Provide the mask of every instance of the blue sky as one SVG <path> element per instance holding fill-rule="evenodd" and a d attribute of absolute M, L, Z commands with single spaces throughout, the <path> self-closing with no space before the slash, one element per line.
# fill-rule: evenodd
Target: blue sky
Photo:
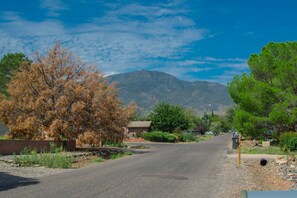
<path fill-rule="evenodd" d="M 247 1 L 231 0 L 170 0 L 166 1 L 148 0 L 133 1 L 129 0 L 31 0 L 2 0 L 0 10 L 0 56 L 14 52 L 22 52 L 29 56 L 36 51 L 43 53 L 52 46 L 58 39 L 62 46 L 74 51 L 75 55 L 80 56 L 83 61 L 96 66 L 104 73 L 108 75 L 145 69 L 150 70 L 167 72 L 181 79 L 190 81 L 201 80 L 215 81 L 224 84 L 232 80 L 234 75 L 249 71 L 247 63 L 250 54 L 260 52 L 261 48 L 269 42 L 297 41 L 297 1 L 291 0 L 251 0 Z"/>

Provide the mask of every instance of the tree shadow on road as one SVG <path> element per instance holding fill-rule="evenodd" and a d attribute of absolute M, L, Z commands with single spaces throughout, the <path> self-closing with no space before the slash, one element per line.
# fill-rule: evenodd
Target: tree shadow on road
<path fill-rule="evenodd" d="M 39 183 L 39 181 L 37 179 L 21 177 L 19 176 L 15 176 L 4 172 L 0 172 L 0 192 L 19 187 L 23 186 L 34 185 Z"/>

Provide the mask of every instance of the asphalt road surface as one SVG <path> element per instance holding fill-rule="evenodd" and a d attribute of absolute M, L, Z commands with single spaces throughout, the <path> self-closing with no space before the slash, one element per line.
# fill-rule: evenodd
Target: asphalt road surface
<path fill-rule="evenodd" d="M 215 197 L 216 192 L 217 178 L 216 176 L 220 170 L 220 166 L 226 154 L 227 143 L 230 139 L 230 135 L 226 135 L 212 138 L 203 142 L 186 144 L 151 144 L 149 151 L 109 161 L 103 163 L 93 164 L 83 168 L 55 175 L 48 176 L 37 179 L 29 179 L 9 186 L 0 193 L 0 198 L 23 198 L 31 197 L 54 198 L 64 198 L 75 197 L 79 198 L 88 197 L 90 198 L 97 197 L 109 198 L 108 197 L 140 198 L 153 197 L 151 198 L 164 197 L 175 197 L 188 198 L 186 197 L 208 198 Z"/>

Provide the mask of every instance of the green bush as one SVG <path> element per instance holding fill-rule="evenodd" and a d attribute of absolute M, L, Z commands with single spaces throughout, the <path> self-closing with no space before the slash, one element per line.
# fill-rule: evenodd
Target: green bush
<path fill-rule="evenodd" d="M 293 137 L 289 139 L 288 142 L 287 149 L 291 151 L 296 151 L 297 149 L 297 137 Z"/>
<path fill-rule="evenodd" d="M 103 144 L 104 146 L 109 147 L 113 147 L 124 148 L 128 146 L 126 145 L 122 142 L 113 142 L 105 141 Z"/>
<path fill-rule="evenodd" d="M 197 140 L 197 138 L 194 134 L 190 133 L 186 133 L 188 134 L 182 134 L 181 140 L 179 141 L 188 142 L 192 142 Z"/>
<path fill-rule="evenodd" d="M 144 133 L 142 134 L 142 138 L 146 139 L 144 140 L 159 142 L 169 142 L 173 143 L 177 141 L 177 136 L 169 133 L 158 131 L 154 131 L 156 132 L 150 132 Z"/>
<path fill-rule="evenodd" d="M 282 134 L 281 135 L 279 140 L 280 144 L 279 142 L 280 148 L 281 148 L 286 151 L 293 151 L 297 150 L 297 133 L 295 132 L 286 132 Z"/>
<path fill-rule="evenodd" d="M 53 153 L 59 153 L 63 151 L 63 147 L 61 146 L 62 147 L 57 147 L 56 143 L 55 142 L 51 142 L 49 143 L 50 149 L 50 151 L 48 152 Z"/>

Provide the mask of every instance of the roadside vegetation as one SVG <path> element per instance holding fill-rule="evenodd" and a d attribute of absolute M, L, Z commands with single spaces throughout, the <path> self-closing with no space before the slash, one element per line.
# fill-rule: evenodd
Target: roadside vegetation
<path fill-rule="evenodd" d="M 289 153 L 284 151 L 283 150 L 276 146 L 270 146 L 272 147 L 262 148 L 264 147 L 248 148 L 242 148 L 241 151 L 242 154 L 263 154 L 280 155 L 285 155 Z"/>
<path fill-rule="evenodd" d="M 38 153 L 35 149 L 29 149 L 27 148 L 23 149 L 19 155 L 14 154 L 13 158 L 14 164 L 24 167 L 35 167 L 42 166 L 50 168 L 63 168 L 65 169 L 72 168 L 75 163 L 80 163 L 84 162 L 83 164 L 85 165 L 89 163 L 98 163 L 103 162 L 110 159 L 115 159 L 134 154 L 130 151 L 123 151 L 119 149 L 115 150 L 109 150 L 106 148 L 109 153 L 106 155 L 98 156 L 98 153 L 94 153 L 92 157 L 88 155 L 79 159 L 75 159 L 71 153 L 63 151 L 62 147 L 58 147 L 57 148 L 55 144 L 51 144 L 49 151 L 43 151 Z"/>
<path fill-rule="evenodd" d="M 21 155 L 14 155 L 13 159 L 15 164 L 26 167 L 27 166 L 44 166 L 50 168 L 70 168 L 72 167 L 73 159 L 72 155 L 66 154 L 62 152 L 62 147 L 60 148 L 57 147 L 53 144 L 52 143 L 50 151 L 46 151 L 39 153 L 35 150 L 33 148 L 33 150 L 25 148 L 20 154 Z"/>
<path fill-rule="evenodd" d="M 95 157 L 97 158 L 93 158 L 91 161 L 91 163 L 100 163 L 106 161 L 101 157 Z"/>
<path fill-rule="evenodd" d="M 172 143 L 177 142 L 198 142 L 209 138 L 219 134 L 222 132 L 229 132 L 232 128 L 232 120 L 234 109 L 230 108 L 227 112 L 225 116 L 220 116 L 216 115 L 212 112 L 210 115 L 205 112 L 202 117 L 198 117 L 192 109 L 186 109 L 178 105 L 174 105 L 166 103 L 161 103 L 156 105 L 152 111 L 146 116 L 135 116 L 133 120 L 148 120 L 152 121 L 152 132 L 147 132 L 142 134 L 142 138 L 148 141 L 161 142 L 168 142 Z M 207 135 L 206 132 L 207 132 L 214 135 Z"/>
<path fill-rule="evenodd" d="M 70 52 L 61 47 L 58 43 L 46 53 L 42 56 L 36 53 L 33 61 L 28 60 L 23 54 L 9 54 L 4 56 L 0 62 L 0 120 L 10 129 L 6 136 L 12 139 L 25 139 L 38 140 L 48 138 L 52 138 L 56 140 L 68 139 L 69 140 L 78 139 L 82 144 L 85 143 L 97 146 L 102 146 L 102 142 L 121 142 L 124 137 L 122 128 L 127 125 L 135 110 L 135 104 L 123 106 L 117 95 L 117 91 L 114 84 L 108 84 L 103 74 L 93 67 L 82 62 Z"/>
<path fill-rule="evenodd" d="M 130 151 L 126 151 L 128 152 L 120 153 L 113 153 L 110 157 L 110 159 L 115 159 L 126 156 L 134 154 Z"/>
<path fill-rule="evenodd" d="M 272 43 L 265 46 L 259 54 L 252 54 L 248 60 L 248 64 L 251 72 L 235 76 L 233 80 L 229 85 L 229 92 L 231 97 L 236 104 L 234 111 L 233 124 L 237 131 L 247 140 L 260 140 L 258 145 L 253 148 L 243 148 L 243 153 L 256 153 L 279 154 L 285 154 L 296 153 L 297 149 L 297 102 L 297 93 L 296 89 L 297 85 L 296 77 L 297 69 L 296 65 L 297 61 L 297 42 Z M 274 147 L 264 148 L 259 147 L 264 140 L 272 140 L 276 143 Z"/>

